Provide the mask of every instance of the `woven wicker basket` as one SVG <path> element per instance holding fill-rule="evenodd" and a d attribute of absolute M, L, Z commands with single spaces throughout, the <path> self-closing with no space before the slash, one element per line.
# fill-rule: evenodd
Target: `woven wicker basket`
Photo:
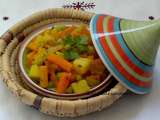
<path fill-rule="evenodd" d="M 99 111 L 106 107 L 110 105 L 120 97 L 127 89 L 119 83 L 117 83 L 114 87 L 100 95 L 96 96 L 87 99 L 71 100 L 73 101 L 65 100 L 59 100 L 51 98 L 44 97 L 39 95 L 35 93 L 26 86 L 23 82 L 22 78 L 21 78 L 19 73 L 19 69 L 17 66 L 17 54 L 21 43 L 24 39 L 27 36 L 31 33 L 36 29 L 45 25 L 47 25 L 53 23 L 70 21 L 74 22 L 89 23 L 91 18 L 91 17 L 95 14 L 86 12 L 73 10 L 71 9 L 47 9 L 49 10 L 41 11 L 30 16 L 19 22 L 8 30 L 6 33 L 1 36 L 0 41 L 0 69 L 3 81 L 12 93 L 17 97 L 24 103 L 26 104 L 34 107 L 40 111 L 47 114 L 62 117 L 74 117 L 84 115 L 92 112 Z"/>

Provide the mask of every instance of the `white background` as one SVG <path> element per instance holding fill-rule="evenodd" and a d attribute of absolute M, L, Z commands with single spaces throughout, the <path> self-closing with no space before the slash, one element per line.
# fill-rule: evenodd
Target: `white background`
<path fill-rule="evenodd" d="M 104 110 L 100 112 L 93 113 L 82 117 L 76 118 L 76 120 L 82 120 L 80 119 L 87 120 L 160 120 L 160 63 L 157 61 L 160 61 L 160 50 L 156 60 L 154 72 L 154 79 L 153 90 L 151 94 L 147 95 L 135 95 L 133 94 L 124 96 L 109 108 Z M 88 2 L 95 2 L 96 6 L 94 10 L 89 10 L 98 13 L 104 13 L 131 19 L 143 20 L 147 20 L 149 16 L 153 16 L 157 19 L 160 18 L 160 0 L 82 0 Z M 4 32 L 11 26 L 23 18 L 33 13 L 34 12 L 48 8 L 56 7 L 60 7 L 64 4 L 69 3 L 73 1 L 78 1 L 76 0 L 0 0 L 0 36 Z M 30 107 L 23 104 L 12 95 L 0 79 L 0 120 L 56 120 L 61 118 L 45 115 L 34 109 Z M 9 20 L 3 22 L 3 16 L 9 16 Z M 69 118 L 63 118 L 63 120 L 72 120 Z"/>

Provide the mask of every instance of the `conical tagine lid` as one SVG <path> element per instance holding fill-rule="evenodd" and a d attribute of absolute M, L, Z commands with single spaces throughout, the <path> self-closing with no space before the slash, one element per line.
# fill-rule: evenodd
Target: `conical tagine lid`
<path fill-rule="evenodd" d="M 160 20 L 146 21 L 135 21 L 122 19 L 115 17 L 106 15 L 96 14 L 92 19 L 90 25 L 92 39 L 97 51 L 105 65 L 116 79 L 132 91 L 136 93 L 141 94 L 149 93 L 151 89 L 152 84 L 152 80 L 153 66 L 155 61 L 155 57 L 157 52 L 160 41 Z"/>

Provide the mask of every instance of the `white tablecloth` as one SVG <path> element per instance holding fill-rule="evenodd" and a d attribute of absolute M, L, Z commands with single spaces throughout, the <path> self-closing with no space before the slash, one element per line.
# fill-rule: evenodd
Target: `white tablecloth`
<path fill-rule="evenodd" d="M 160 89 L 160 63 L 157 61 L 160 61 L 160 51 L 157 57 L 155 66 L 153 90 L 151 94 L 147 95 L 127 95 L 123 97 L 111 106 L 111 107 L 100 112 L 93 113 L 89 115 L 77 118 L 75 120 L 82 120 L 80 119 L 87 120 L 159 120 L 160 118 Z M 131 19 L 144 20 L 148 19 L 148 16 L 153 16 L 156 18 L 160 17 L 160 0 L 82 0 L 85 2 L 95 2 L 96 5 L 94 9 L 88 10 L 94 12 L 101 13 L 105 13 L 113 15 Z M 7 29 L 18 21 L 36 11 L 42 10 L 48 8 L 56 7 L 60 7 L 64 5 L 72 2 L 76 2 L 78 0 L 0 0 L 0 35 L 7 30 Z M 28 106 L 21 103 L 18 99 L 14 97 L 6 87 L 0 79 L 0 120 L 56 120 L 61 118 L 45 115 L 34 109 Z M 8 16 L 9 20 L 6 21 L 2 20 L 3 16 Z M 63 119 L 66 120 L 66 118 Z"/>

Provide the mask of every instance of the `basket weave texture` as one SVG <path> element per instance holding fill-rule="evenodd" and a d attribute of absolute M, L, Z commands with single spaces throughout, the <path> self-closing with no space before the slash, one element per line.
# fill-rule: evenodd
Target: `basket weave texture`
<path fill-rule="evenodd" d="M 26 104 L 34 107 L 40 111 L 47 114 L 62 117 L 74 117 L 84 115 L 93 112 L 102 110 L 104 108 L 109 106 L 121 96 L 127 90 L 124 86 L 119 83 L 109 91 L 107 91 L 103 94 L 86 99 L 72 100 L 60 100 L 41 96 L 35 93 L 24 84 L 22 78 L 19 73 L 20 73 L 19 70 L 17 60 L 17 56 L 19 49 L 21 43 L 24 39 L 26 37 L 36 29 L 45 25 L 52 24 L 50 23 L 65 22 L 72 22 L 89 23 L 91 19 L 94 14 L 92 13 L 80 11 L 69 9 L 46 9 L 48 10 L 41 11 L 30 16 L 17 23 L 17 24 L 12 27 L 5 33 L 1 36 L 0 41 L 0 70 L 2 79 L 11 92 L 21 101 Z"/>

